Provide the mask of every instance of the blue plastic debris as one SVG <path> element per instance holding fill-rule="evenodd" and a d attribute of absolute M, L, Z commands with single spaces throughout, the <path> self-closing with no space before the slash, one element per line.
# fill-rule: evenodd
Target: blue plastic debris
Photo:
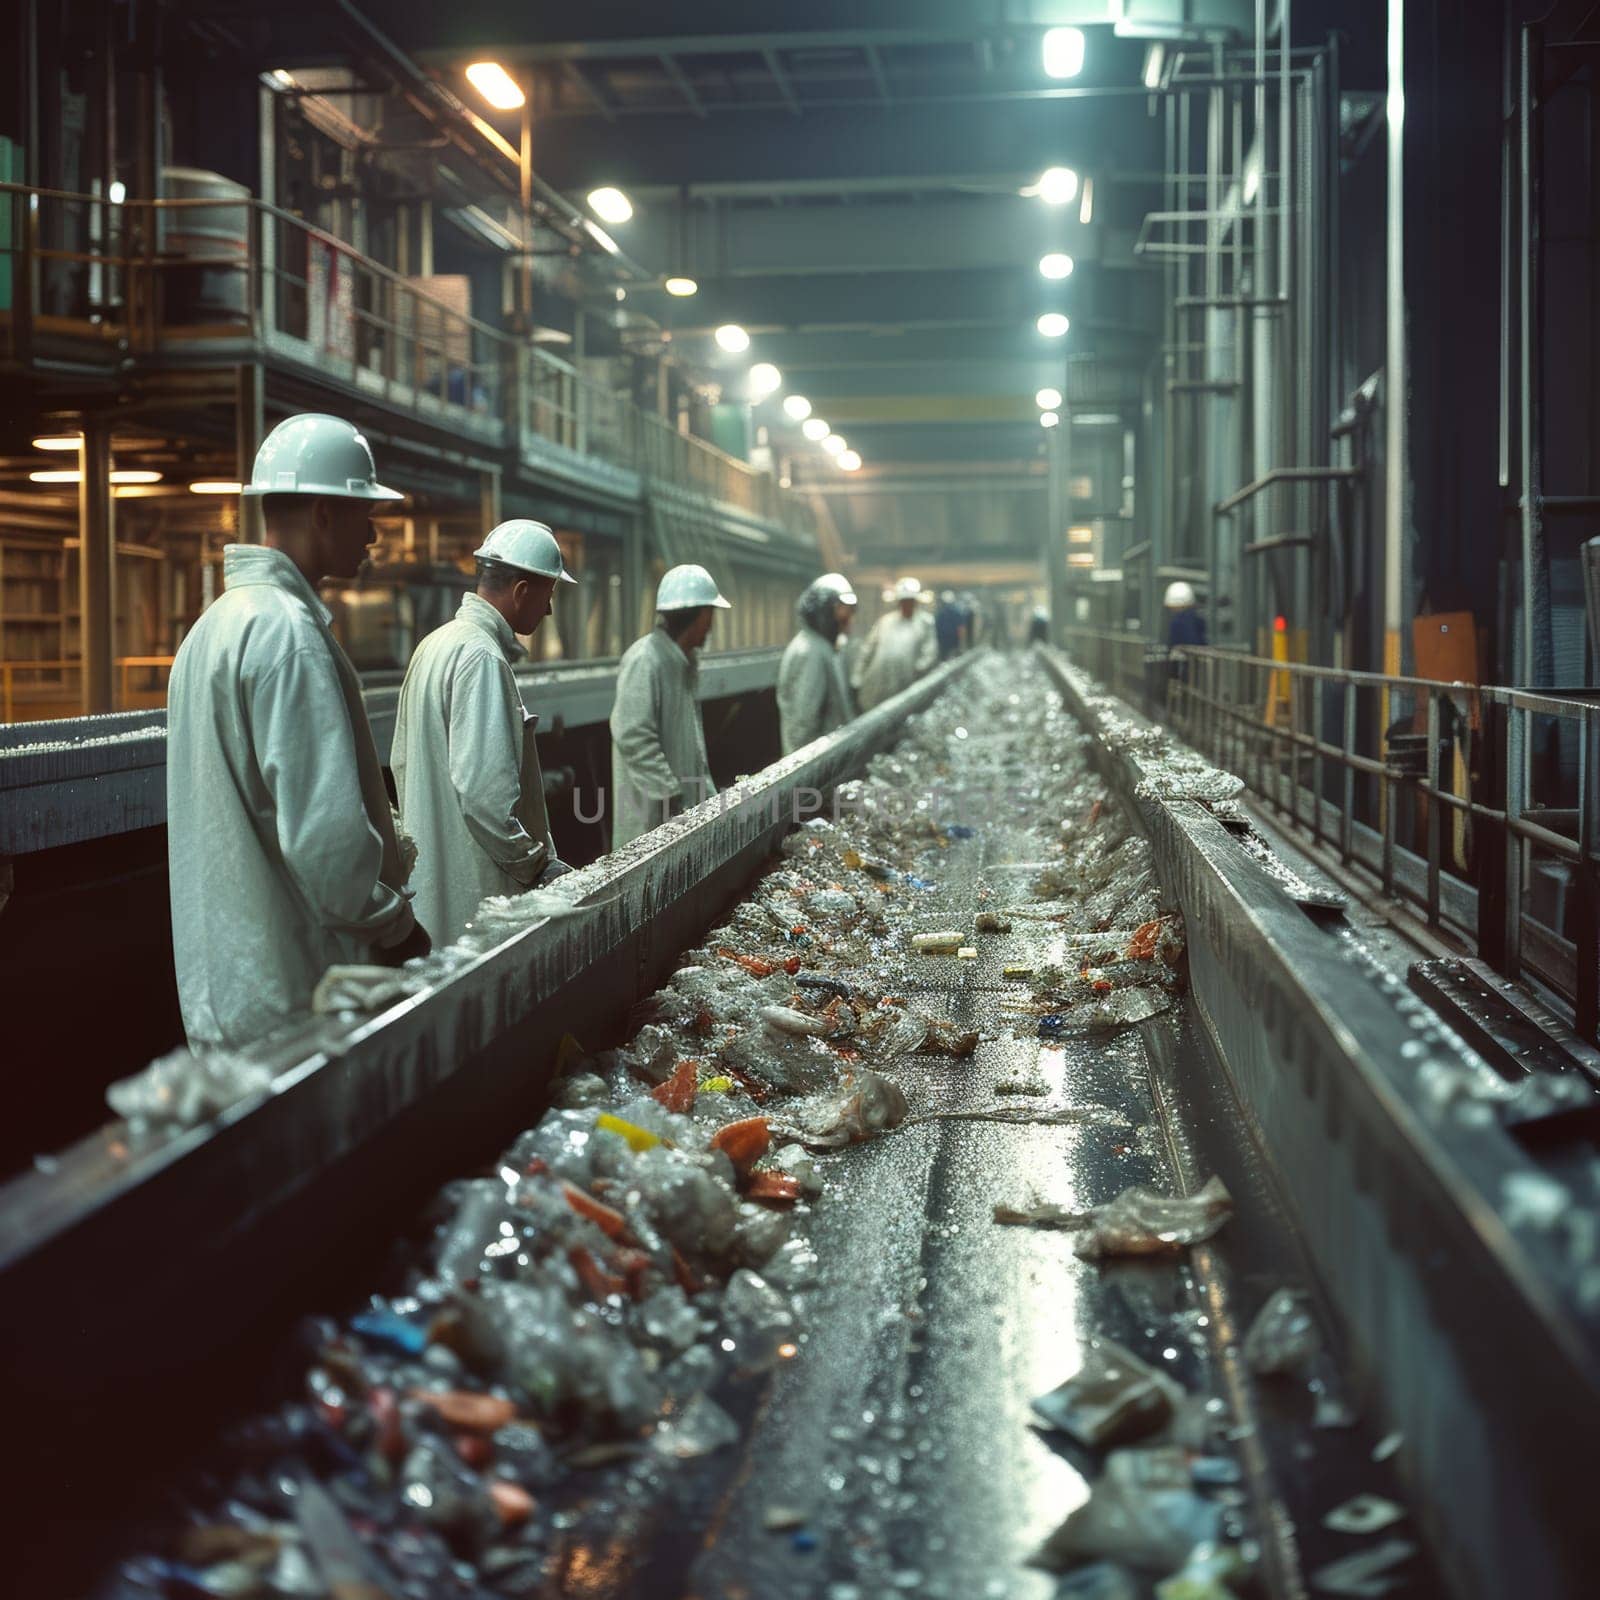
<path fill-rule="evenodd" d="M 1236 1461 L 1228 1457 L 1197 1457 L 1191 1461 L 1190 1470 L 1192 1480 L 1197 1487 L 1214 1487 L 1238 1485 L 1242 1480 L 1242 1470 Z"/>
<path fill-rule="evenodd" d="M 942 824 L 943 830 L 950 838 L 963 840 L 973 838 L 976 832 L 974 828 L 968 825 L 960 824 Z"/>
<path fill-rule="evenodd" d="M 1050 1013 L 1040 1017 L 1038 1024 L 1038 1037 L 1045 1039 L 1058 1039 L 1067 1032 L 1071 1024 L 1070 1013 Z"/>
<path fill-rule="evenodd" d="M 350 1325 L 354 1331 L 366 1338 L 406 1354 L 417 1355 L 425 1350 L 430 1340 L 427 1327 L 391 1311 L 374 1310 L 360 1313 L 353 1317 Z"/>
<path fill-rule="evenodd" d="M 816 1550 L 818 1543 L 816 1535 L 808 1530 L 803 1529 L 794 1533 L 791 1539 L 791 1545 L 794 1550 L 800 1553 L 810 1553 Z"/>
<path fill-rule="evenodd" d="M 905 874 L 904 881 L 911 886 L 923 890 L 934 890 L 937 886 L 936 882 L 910 874 Z"/>

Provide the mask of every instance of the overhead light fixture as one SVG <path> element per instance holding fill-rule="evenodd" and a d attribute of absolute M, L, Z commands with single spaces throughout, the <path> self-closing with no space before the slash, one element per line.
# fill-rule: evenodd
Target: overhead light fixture
<path fill-rule="evenodd" d="M 1079 525 L 1068 528 L 1068 542 L 1075 544 L 1092 544 L 1094 539 L 1094 531 L 1091 526 L 1083 525 Z"/>
<path fill-rule="evenodd" d="M 1103 426 L 1118 425 L 1121 421 L 1120 415 L 1108 412 L 1075 414 L 1074 419 L 1074 426 Z"/>
<path fill-rule="evenodd" d="M 122 205 L 126 198 L 126 186 L 121 180 L 114 180 L 108 185 L 107 194 L 108 201 L 113 205 Z"/>
<path fill-rule="evenodd" d="M 777 392 L 782 386 L 782 374 L 776 366 L 770 363 L 762 362 L 751 367 L 747 379 L 747 391 L 751 403 L 759 403 Z"/>
<path fill-rule="evenodd" d="M 46 451 L 75 451 L 79 449 L 81 441 L 80 434 L 62 434 L 60 435 L 44 435 L 33 438 L 32 443 L 34 448 Z"/>
<path fill-rule="evenodd" d="M 812 406 L 808 398 L 802 395 L 793 394 L 786 397 L 783 403 L 783 410 L 789 419 L 796 422 L 803 422 L 811 416 Z"/>
<path fill-rule="evenodd" d="M 1024 196 L 1036 196 L 1049 205 L 1060 205 L 1069 203 L 1078 193 L 1079 181 L 1078 175 L 1073 169 L 1064 167 L 1051 167 L 1044 171 L 1035 185 L 1021 191 Z"/>
<path fill-rule="evenodd" d="M 1080 224 L 1087 225 L 1091 223 L 1093 214 L 1093 178 L 1084 178 L 1083 183 L 1079 215 Z"/>
<path fill-rule="evenodd" d="M 501 64 L 491 61 L 469 63 L 465 70 L 466 78 L 493 109 L 503 111 L 519 110 L 525 103 L 525 93 Z"/>
<path fill-rule="evenodd" d="M 846 440 L 840 435 L 831 433 L 821 441 L 823 450 L 830 455 L 839 456 L 845 453 L 848 448 Z"/>
<path fill-rule="evenodd" d="M 731 354 L 739 354 L 749 349 L 750 337 L 744 328 L 735 324 L 725 324 L 716 329 L 714 335 L 715 341 L 722 350 Z"/>
<path fill-rule="evenodd" d="M 859 454 L 852 450 L 846 449 L 836 456 L 836 463 L 841 470 L 848 472 L 855 472 L 861 470 L 862 460 Z"/>
<path fill-rule="evenodd" d="M 1060 391 L 1051 387 L 1040 388 L 1035 397 L 1037 405 L 1043 410 L 1048 411 L 1056 410 L 1062 404 L 1062 395 Z"/>
<path fill-rule="evenodd" d="M 1047 312 L 1039 317 L 1036 324 L 1037 330 L 1042 336 L 1052 339 L 1062 337 L 1069 331 L 1070 323 L 1068 316 L 1058 312 Z"/>
<path fill-rule="evenodd" d="M 819 442 L 827 438 L 831 433 L 831 427 L 826 421 L 818 417 L 813 416 L 804 421 L 802 428 L 803 435 L 808 441 Z"/>
<path fill-rule="evenodd" d="M 1145 88 L 1155 90 L 1160 84 L 1164 63 L 1164 45 L 1158 41 L 1147 46 L 1144 59 L 1142 77 Z"/>
<path fill-rule="evenodd" d="M 111 485 L 134 485 L 159 483 L 163 478 L 159 471 L 144 469 L 123 469 L 111 471 L 108 476 Z M 81 482 L 81 473 L 76 469 L 48 469 L 29 472 L 30 481 L 43 484 L 75 484 Z"/>
<path fill-rule="evenodd" d="M 242 492 L 242 482 L 226 480 L 198 480 L 190 483 L 189 488 L 191 493 L 206 495 L 234 495 Z"/>
<path fill-rule="evenodd" d="M 1073 257 L 1064 253 L 1052 252 L 1042 257 L 1039 262 L 1039 270 L 1042 276 L 1051 280 L 1061 280 L 1071 275 L 1074 267 Z"/>
<path fill-rule="evenodd" d="M 1097 563 L 1095 555 L 1091 552 L 1069 552 L 1067 559 L 1069 566 L 1084 568 L 1094 567 Z"/>
<path fill-rule="evenodd" d="M 664 284 L 665 292 L 675 297 L 691 297 L 698 293 L 698 284 L 693 278 L 682 276 L 674 276 L 666 279 Z"/>
<path fill-rule="evenodd" d="M 625 194 L 617 188 L 607 186 L 590 191 L 586 198 L 589 206 L 602 221 L 614 225 L 625 223 L 633 217 L 633 206 Z"/>
<path fill-rule="evenodd" d="M 1060 27 L 1047 30 L 1043 37 L 1042 52 L 1043 67 L 1047 76 L 1057 79 L 1074 77 L 1083 69 L 1085 54 L 1085 37 L 1081 29 L 1074 27 Z"/>
<path fill-rule="evenodd" d="M 1060 422 L 1059 414 L 1051 409 L 1042 413 L 1039 420 L 1042 427 L 1047 429 L 1057 427 Z"/>

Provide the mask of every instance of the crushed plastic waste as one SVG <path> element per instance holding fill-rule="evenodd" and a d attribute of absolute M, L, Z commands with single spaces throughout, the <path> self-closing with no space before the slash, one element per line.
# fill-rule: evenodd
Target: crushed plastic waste
<path fill-rule="evenodd" d="M 1176 1446 L 1111 1451 L 1099 1478 L 1092 1485 L 1089 1500 L 1072 1512 L 1032 1557 L 1029 1564 L 1059 1573 L 1083 1562 L 1102 1560 L 1157 1574 L 1170 1574 L 1185 1566 L 1196 1545 L 1219 1543 L 1222 1535 L 1222 1505 L 1197 1493 L 1190 1480 L 1187 1453 Z"/>
<path fill-rule="evenodd" d="M 1356 1496 L 1326 1514 L 1323 1519 L 1324 1525 L 1332 1531 L 1356 1535 L 1376 1533 L 1403 1519 L 1404 1513 L 1400 1506 L 1378 1495 L 1365 1493 Z"/>
<path fill-rule="evenodd" d="M 314 1015 L 333 1015 L 377 1012 L 426 988 L 426 983 L 416 975 L 399 969 L 370 965 L 334 965 L 326 970 L 313 991 L 311 1008 Z"/>
<path fill-rule="evenodd" d="M 1031 1402 L 1034 1411 L 1046 1425 L 1064 1432 L 1089 1449 L 1130 1441 L 1163 1427 L 1184 1395 L 1183 1388 L 1107 1337 L 1090 1341 L 1079 1371 L 1055 1389 Z"/>
<path fill-rule="evenodd" d="M 1299 1290 L 1281 1289 L 1270 1295 L 1252 1323 L 1243 1345 L 1246 1362 L 1257 1374 L 1301 1374 L 1309 1369 L 1323 1348 L 1321 1334 L 1308 1296 Z"/>
<path fill-rule="evenodd" d="M 1234 1600 L 1239 1582 L 1248 1574 L 1248 1565 L 1237 1546 L 1202 1544 L 1193 1549 L 1181 1570 L 1154 1586 L 1155 1600 Z"/>
<path fill-rule="evenodd" d="M 1055 1600 L 1143 1600 L 1143 1586 L 1124 1566 L 1110 1562 L 1092 1562 L 1075 1568 L 1062 1578 L 1055 1591 Z"/>
<path fill-rule="evenodd" d="M 1083 1259 L 1171 1254 L 1216 1235 L 1232 1214 L 1232 1199 L 1219 1178 L 1213 1177 L 1195 1194 L 1185 1197 L 1163 1196 L 1141 1186 L 1130 1187 L 1109 1202 L 1085 1212 L 1074 1212 L 1046 1203 L 1020 1209 L 997 1204 L 993 1219 L 1000 1224 L 1031 1226 L 1084 1232 L 1074 1251 Z"/>
<path fill-rule="evenodd" d="M 156 1060 L 140 1072 L 112 1083 L 105 1092 L 111 1111 L 128 1122 L 131 1137 L 137 1138 L 193 1127 L 211 1119 L 248 1096 L 266 1090 L 272 1082 L 272 1071 L 262 1064 L 231 1052 L 178 1049 Z"/>
<path fill-rule="evenodd" d="M 1391 1539 L 1321 1567 L 1310 1575 L 1312 1588 L 1326 1594 L 1355 1597 L 1359 1600 L 1378 1600 L 1405 1581 L 1396 1570 L 1416 1555 L 1416 1546 L 1405 1540 Z"/>

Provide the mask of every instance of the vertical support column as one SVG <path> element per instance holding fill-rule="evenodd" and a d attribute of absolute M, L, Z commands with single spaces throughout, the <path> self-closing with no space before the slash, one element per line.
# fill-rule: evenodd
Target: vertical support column
<path fill-rule="evenodd" d="M 264 433 L 264 369 L 258 362 L 240 365 L 236 370 L 236 448 L 237 476 L 241 483 L 249 483 L 255 455 Z M 247 544 L 260 544 L 263 538 L 261 501 L 254 497 L 241 497 L 239 504 L 238 541 Z"/>
<path fill-rule="evenodd" d="M 1064 630 L 1073 621 L 1067 614 L 1065 528 L 1067 520 L 1066 447 L 1064 435 L 1068 429 L 1064 423 L 1048 433 L 1047 457 L 1048 468 L 1046 524 L 1042 554 L 1049 597 L 1052 643 L 1062 644 Z"/>
<path fill-rule="evenodd" d="M 644 518 L 648 514 L 648 502 L 627 519 L 623 533 L 621 614 L 621 647 L 625 650 L 636 634 L 644 611 L 646 575 Z"/>
<path fill-rule="evenodd" d="M 114 711 L 116 568 L 113 493 L 110 478 L 112 467 L 112 432 L 109 418 L 86 413 L 81 438 L 79 464 L 79 572 L 81 708 L 85 715 Z"/>
<path fill-rule="evenodd" d="M 572 447 L 581 454 L 587 451 L 587 413 L 584 365 L 586 353 L 586 318 L 582 306 L 577 306 L 574 311 L 573 362 L 576 378 L 572 400 L 574 421 Z"/>
<path fill-rule="evenodd" d="M 493 467 L 480 470 L 479 481 L 480 490 L 479 505 L 480 534 L 486 534 L 503 520 L 501 506 L 501 474 L 499 468 Z"/>
<path fill-rule="evenodd" d="M 1408 383 L 1405 320 L 1403 142 L 1404 106 L 1404 0 L 1388 0 L 1387 65 L 1386 326 L 1385 411 L 1384 622 L 1384 672 L 1397 676 L 1402 670 L 1402 651 L 1405 527 L 1407 516 L 1408 443 L 1407 434 Z"/>
<path fill-rule="evenodd" d="M 1541 121 L 1538 94 L 1542 71 L 1542 38 L 1536 25 L 1524 25 L 1519 35 L 1517 114 L 1519 262 L 1519 452 L 1522 620 L 1521 685 L 1548 688 L 1554 680 L 1549 571 L 1542 521 L 1542 321 L 1540 301 L 1541 210 L 1539 185 L 1542 168 Z"/>

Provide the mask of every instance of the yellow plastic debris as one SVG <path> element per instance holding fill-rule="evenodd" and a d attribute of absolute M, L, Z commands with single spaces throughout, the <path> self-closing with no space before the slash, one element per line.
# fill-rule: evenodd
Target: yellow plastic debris
<path fill-rule="evenodd" d="M 655 1147 L 662 1142 L 658 1136 L 648 1130 L 609 1113 L 602 1113 L 597 1117 L 596 1128 L 613 1133 L 624 1139 L 634 1152 L 642 1152 Z"/>
<path fill-rule="evenodd" d="M 732 1078 L 725 1076 L 714 1076 L 701 1081 L 698 1086 L 698 1091 L 704 1093 L 728 1094 L 734 1092 L 737 1086 Z"/>

